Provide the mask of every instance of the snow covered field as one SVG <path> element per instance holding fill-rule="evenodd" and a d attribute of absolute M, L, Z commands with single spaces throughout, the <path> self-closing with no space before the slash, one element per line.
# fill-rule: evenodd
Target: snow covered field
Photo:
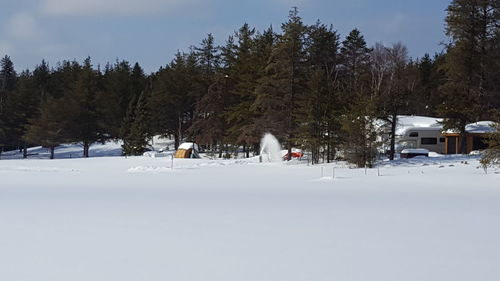
<path fill-rule="evenodd" d="M 0 280 L 17 281 L 152 281 L 156 280 L 271 281 L 361 281 L 500 280 L 500 174 L 492 170 L 487 176 L 478 166 L 477 159 L 464 157 L 399 160 L 392 164 L 380 165 L 380 177 L 377 170 L 351 169 L 341 165 L 308 166 L 304 164 L 260 164 L 253 160 L 223 161 L 175 159 L 174 170 L 170 168 L 170 158 L 124 157 L 102 157 L 86 159 L 43 160 L 0 160 Z M 332 181 L 333 167 L 336 175 Z"/>

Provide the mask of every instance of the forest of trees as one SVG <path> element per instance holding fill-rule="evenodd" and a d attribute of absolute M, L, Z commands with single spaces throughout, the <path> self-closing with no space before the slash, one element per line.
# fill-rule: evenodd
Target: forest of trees
<path fill-rule="evenodd" d="M 383 120 L 391 130 L 387 157 L 394 158 L 397 115 L 405 114 L 445 117 L 445 129 L 452 128 L 464 134 L 466 124 L 481 120 L 493 120 L 500 107 L 500 85 L 495 78 L 500 77 L 500 6 L 497 1 L 479 0 L 453 0 L 447 10 L 446 31 L 449 41 L 442 52 L 415 59 L 409 58 L 407 47 L 401 42 L 368 46 L 360 30 L 355 29 L 345 36 L 338 33 L 334 28 L 319 21 L 311 25 L 304 24 L 296 7 L 290 10 L 287 22 L 282 24 L 280 30 L 268 29 L 260 32 L 245 23 L 226 40 L 224 46 L 217 46 L 211 33 L 187 53 L 177 53 L 172 61 L 153 74 L 146 74 L 138 63 L 119 61 L 101 67 L 92 64 L 91 57 L 82 61 L 63 61 L 51 66 L 44 60 L 32 70 L 17 72 L 9 56 L 5 55 L 0 62 L 0 152 L 9 149 L 19 149 L 27 157 L 27 146 L 40 145 L 52 150 L 61 143 L 81 143 L 86 158 L 92 143 L 123 139 L 123 150 L 126 155 L 139 155 L 147 150 L 148 140 L 156 134 L 175 138 L 175 146 L 186 140 L 194 141 L 220 158 L 242 148 L 247 157 L 258 152 L 260 139 L 266 131 L 274 134 L 286 148 L 299 147 L 310 152 L 313 163 L 326 162 L 342 157 L 359 166 L 372 165 L 378 148 L 376 120 Z"/>

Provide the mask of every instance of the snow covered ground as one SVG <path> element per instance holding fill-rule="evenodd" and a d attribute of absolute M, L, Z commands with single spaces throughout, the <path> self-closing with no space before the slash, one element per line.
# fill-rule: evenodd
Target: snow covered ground
<path fill-rule="evenodd" d="M 83 159 L 37 160 L 0 160 L 0 280 L 17 281 L 147 281 L 151 280 L 284 281 L 365 281 L 500 280 L 500 174 L 493 169 L 486 175 L 474 157 L 434 157 L 405 160 L 381 164 L 378 170 L 350 169 L 342 164 L 311 166 L 303 164 L 260 163 L 256 160 L 210 160 L 176 159 L 171 170 L 171 158 L 125 157 L 104 157 Z"/>

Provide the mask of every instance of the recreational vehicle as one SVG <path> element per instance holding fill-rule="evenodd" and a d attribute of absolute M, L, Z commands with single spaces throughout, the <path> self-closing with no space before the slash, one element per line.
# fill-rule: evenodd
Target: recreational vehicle
<path fill-rule="evenodd" d="M 404 149 L 424 149 L 441 154 L 445 152 L 445 147 L 446 140 L 442 133 L 442 128 L 437 126 L 435 127 L 412 127 L 405 129 L 403 133 L 400 137 L 398 141 L 398 151 L 400 152 Z"/>

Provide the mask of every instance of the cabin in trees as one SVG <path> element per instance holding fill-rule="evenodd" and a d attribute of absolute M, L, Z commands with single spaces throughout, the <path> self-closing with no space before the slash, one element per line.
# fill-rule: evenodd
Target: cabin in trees
<path fill-rule="evenodd" d="M 488 147 L 487 140 L 488 134 L 495 132 L 494 123 L 490 121 L 480 121 L 482 122 L 473 123 L 466 126 L 466 132 L 465 136 L 467 139 L 467 153 L 478 150 L 483 150 Z M 461 137 L 459 133 L 455 131 L 447 131 L 443 133 L 445 140 L 445 154 L 459 154 L 460 152 Z"/>

